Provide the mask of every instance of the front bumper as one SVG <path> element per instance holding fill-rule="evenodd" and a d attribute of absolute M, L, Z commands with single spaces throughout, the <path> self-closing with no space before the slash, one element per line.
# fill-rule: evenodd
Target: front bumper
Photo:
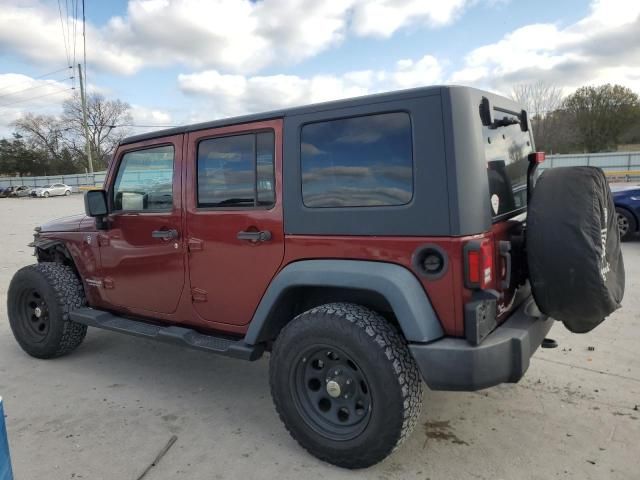
<path fill-rule="evenodd" d="M 426 344 L 409 344 L 410 350 L 418 365 L 425 381 L 432 390 L 474 391 L 507 382 L 513 383 L 520 380 L 528 368 L 530 358 L 546 336 L 555 321 L 539 312 L 531 296 L 503 323 L 484 339 L 481 344 L 474 346 L 468 343 L 466 339 L 456 338 L 445 338 Z"/>

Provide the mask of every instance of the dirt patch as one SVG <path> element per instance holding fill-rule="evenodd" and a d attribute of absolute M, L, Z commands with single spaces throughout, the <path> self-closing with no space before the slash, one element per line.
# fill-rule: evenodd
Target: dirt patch
<path fill-rule="evenodd" d="M 429 439 L 433 439 L 433 440 L 449 442 L 456 445 L 469 445 L 469 443 L 459 438 L 455 433 L 450 425 L 450 421 L 448 420 L 441 421 L 425 422 L 424 425 L 424 429 L 426 437 L 425 446 Z"/>

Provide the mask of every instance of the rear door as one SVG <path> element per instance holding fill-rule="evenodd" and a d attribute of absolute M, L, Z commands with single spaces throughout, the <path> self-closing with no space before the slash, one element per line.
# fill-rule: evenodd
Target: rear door
<path fill-rule="evenodd" d="M 193 308 L 200 321 L 208 326 L 225 325 L 241 326 L 249 323 L 262 296 L 279 267 L 284 255 L 284 241 L 280 179 L 282 148 L 282 120 L 274 120 L 188 133 L 186 194 L 189 275 Z"/>
<path fill-rule="evenodd" d="M 106 183 L 109 187 L 108 195 L 110 207 L 108 219 L 109 229 L 99 234 L 102 281 L 105 300 L 114 307 L 124 309 L 137 314 L 152 316 L 157 313 L 169 314 L 176 311 L 185 282 L 185 256 L 181 191 L 181 167 L 183 136 L 178 135 L 126 146 L 118 151 L 115 168 L 111 170 Z"/>
<path fill-rule="evenodd" d="M 517 305 L 517 295 L 518 283 L 515 277 L 518 273 L 524 259 L 521 246 L 511 241 L 521 227 L 525 218 L 527 195 L 526 185 L 527 181 L 528 155 L 534 151 L 531 129 L 523 130 L 521 126 L 521 117 L 514 113 L 510 113 L 505 109 L 500 109 L 499 114 L 501 121 L 489 126 L 483 126 L 483 139 L 489 185 L 489 202 L 493 221 L 492 233 L 495 249 L 495 265 L 494 269 L 497 273 L 497 283 L 496 288 L 502 295 L 497 307 L 499 319 L 505 318 L 507 313 Z"/>

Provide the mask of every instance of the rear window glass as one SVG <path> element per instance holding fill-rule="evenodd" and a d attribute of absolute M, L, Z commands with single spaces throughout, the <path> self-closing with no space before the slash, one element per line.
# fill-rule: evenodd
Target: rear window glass
<path fill-rule="evenodd" d="M 533 150 L 529 131 L 523 132 L 519 122 L 508 125 L 498 126 L 483 126 L 483 137 L 489 184 L 490 202 L 493 217 L 499 217 L 526 207 L 526 188 L 528 161 L 527 157 Z M 495 116 L 500 119 L 505 118 L 518 120 L 516 116 L 496 111 Z"/>
<path fill-rule="evenodd" d="M 306 125 L 301 130 L 301 162 L 303 203 L 308 207 L 355 207 L 403 205 L 409 203 L 413 195 L 412 135 L 409 115 L 403 111 L 320 122 Z"/>

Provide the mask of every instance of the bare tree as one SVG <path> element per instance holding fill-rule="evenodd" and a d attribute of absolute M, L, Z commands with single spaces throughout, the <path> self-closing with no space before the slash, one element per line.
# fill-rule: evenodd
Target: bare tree
<path fill-rule="evenodd" d="M 94 93 L 87 96 L 87 118 L 90 146 L 93 158 L 97 159 L 98 165 L 104 167 L 108 164 L 108 160 L 119 142 L 130 133 L 127 125 L 132 123 L 129 104 L 120 100 L 107 100 L 103 95 Z M 62 122 L 69 133 L 67 137 L 72 148 L 80 152 L 84 149 L 84 136 L 82 108 L 79 94 L 64 102 Z"/>
<path fill-rule="evenodd" d="M 550 139 L 552 132 L 552 121 L 549 114 L 552 114 L 562 106 L 563 98 L 562 89 L 554 85 L 539 81 L 539 82 L 527 84 L 521 84 L 514 86 L 511 95 L 513 99 L 525 107 L 532 123 L 537 148 L 544 150 L 552 150 Z"/>
<path fill-rule="evenodd" d="M 54 117 L 45 115 L 35 115 L 28 112 L 25 116 L 15 121 L 13 125 L 19 133 L 27 139 L 27 142 L 31 147 L 45 152 L 47 156 L 53 159 L 57 158 L 60 154 L 61 147 L 63 146 L 63 128 L 59 121 Z"/>

